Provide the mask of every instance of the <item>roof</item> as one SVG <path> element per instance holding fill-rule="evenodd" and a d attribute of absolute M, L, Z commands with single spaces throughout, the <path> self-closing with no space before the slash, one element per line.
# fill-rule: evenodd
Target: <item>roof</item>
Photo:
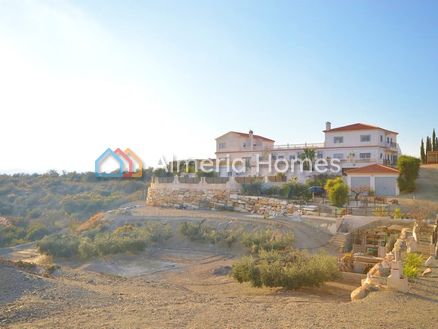
<path fill-rule="evenodd" d="M 324 132 L 333 132 L 348 131 L 367 130 L 372 130 L 377 129 L 382 130 L 389 133 L 398 134 L 397 132 L 392 131 L 376 126 L 360 123 L 355 123 L 357 124 L 353 124 L 345 126 L 335 128 L 327 130 L 324 130 Z"/>
<path fill-rule="evenodd" d="M 400 171 L 392 167 L 386 166 L 379 164 L 374 164 L 368 166 L 346 170 L 345 172 L 347 175 L 352 174 L 393 174 L 398 175 Z"/>
<path fill-rule="evenodd" d="M 232 133 L 237 134 L 243 137 L 249 138 L 249 134 L 247 133 L 243 133 L 234 131 L 230 131 L 216 138 L 217 139 L 218 139 L 228 134 Z M 276 142 L 273 140 L 259 135 L 255 135 L 254 133 L 253 137 L 256 138 L 261 139 L 272 142 Z"/>

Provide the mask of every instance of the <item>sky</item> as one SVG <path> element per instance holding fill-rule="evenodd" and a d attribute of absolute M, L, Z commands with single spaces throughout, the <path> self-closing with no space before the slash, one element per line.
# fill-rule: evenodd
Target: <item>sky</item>
<path fill-rule="evenodd" d="M 138 1 L 0 0 L 0 173 L 45 172 L 51 169 L 73 171 L 94 171 L 94 160 L 108 148 L 131 148 L 142 158 L 146 166 L 156 166 L 161 157 L 214 157 L 216 137 L 230 130 L 246 132 L 250 129 L 279 143 L 323 142 L 325 122 L 331 120 L 333 127 L 360 122 L 376 125 L 399 132 L 399 142 L 403 153 L 418 156 L 420 140 L 438 126 L 438 1 L 207 1 Z"/>

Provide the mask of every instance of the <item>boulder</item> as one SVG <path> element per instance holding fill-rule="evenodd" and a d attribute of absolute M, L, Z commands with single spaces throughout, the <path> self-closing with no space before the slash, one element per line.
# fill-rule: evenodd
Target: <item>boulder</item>
<path fill-rule="evenodd" d="M 427 267 L 432 267 L 430 268 L 437 267 L 438 267 L 438 260 L 436 259 L 432 256 L 431 256 L 426 260 L 425 265 Z"/>
<path fill-rule="evenodd" d="M 368 295 L 368 290 L 362 286 L 357 288 L 351 293 L 351 300 L 354 301 L 360 300 L 364 298 Z"/>
<path fill-rule="evenodd" d="M 428 276 L 432 274 L 432 270 L 431 268 L 427 268 L 422 274 L 423 277 Z"/>

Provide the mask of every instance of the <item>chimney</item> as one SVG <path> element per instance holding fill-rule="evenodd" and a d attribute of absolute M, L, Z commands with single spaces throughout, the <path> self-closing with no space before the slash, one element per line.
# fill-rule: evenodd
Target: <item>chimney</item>
<path fill-rule="evenodd" d="M 328 130 L 326 131 L 331 130 L 331 122 L 328 122 L 327 120 L 326 125 L 326 130 Z"/>
<path fill-rule="evenodd" d="M 253 150 L 254 143 L 253 138 L 253 131 L 251 130 L 249 130 L 249 149 L 252 150 Z"/>

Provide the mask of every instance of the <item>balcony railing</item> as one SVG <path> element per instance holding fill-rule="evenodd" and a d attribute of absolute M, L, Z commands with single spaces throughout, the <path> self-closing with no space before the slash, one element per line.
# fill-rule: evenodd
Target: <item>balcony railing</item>
<path fill-rule="evenodd" d="M 287 144 L 275 145 L 274 144 L 273 149 L 296 149 L 315 148 L 320 148 L 324 147 L 324 143 L 306 143 L 302 144 Z"/>

